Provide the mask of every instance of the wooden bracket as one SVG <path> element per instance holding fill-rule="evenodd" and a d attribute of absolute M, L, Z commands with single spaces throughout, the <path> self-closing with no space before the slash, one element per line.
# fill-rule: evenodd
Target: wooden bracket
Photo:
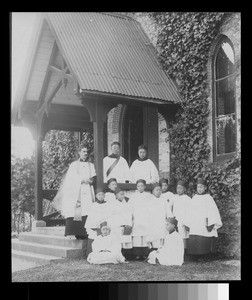
<path fill-rule="evenodd" d="M 117 103 L 113 102 L 109 102 L 95 99 L 88 99 L 82 98 L 82 103 L 87 109 L 90 115 L 90 118 L 91 122 L 96 122 L 98 118 L 102 121 L 104 122 L 106 121 L 108 112 L 113 108 L 117 106 Z"/>

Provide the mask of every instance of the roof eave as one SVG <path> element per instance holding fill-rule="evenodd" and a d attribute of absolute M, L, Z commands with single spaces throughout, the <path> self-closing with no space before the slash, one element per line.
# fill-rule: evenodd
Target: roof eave
<path fill-rule="evenodd" d="M 11 116 L 11 122 L 14 126 L 15 125 L 19 124 L 22 104 L 24 103 L 27 90 L 31 75 L 32 67 L 33 66 L 41 34 L 44 21 L 44 14 L 38 14 L 38 18 L 36 21 L 35 26 L 34 24 L 35 29 L 32 36 L 30 40 L 30 47 L 28 47 L 28 51 L 25 59 L 23 76 L 20 79 L 15 95 L 13 95 L 14 98 L 13 102 L 13 106 Z"/>
<path fill-rule="evenodd" d="M 92 91 L 88 90 L 80 89 L 82 96 L 83 100 L 85 99 L 85 95 L 87 97 L 91 96 L 92 97 L 98 96 L 99 97 L 110 98 L 110 100 L 116 100 L 119 102 L 136 101 L 140 103 L 150 103 L 158 105 L 165 105 L 180 104 L 171 100 L 170 101 L 168 100 L 153 98 L 148 98 L 135 96 L 112 93 L 108 93 L 99 91 Z"/>

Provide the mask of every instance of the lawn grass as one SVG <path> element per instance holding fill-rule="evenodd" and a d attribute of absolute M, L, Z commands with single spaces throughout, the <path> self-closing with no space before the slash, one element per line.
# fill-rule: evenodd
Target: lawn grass
<path fill-rule="evenodd" d="M 171 266 L 151 265 L 145 262 L 132 261 L 127 264 L 119 264 L 115 265 L 111 264 L 101 265 L 91 265 L 84 259 L 67 259 L 60 262 L 56 262 L 46 265 L 26 270 L 19 271 L 12 273 L 12 282 L 59 282 L 110 281 L 188 281 L 229 280 L 240 280 L 240 266 L 227 260 L 218 260 L 199 262 L 186 262 L 181 266 Z"/>

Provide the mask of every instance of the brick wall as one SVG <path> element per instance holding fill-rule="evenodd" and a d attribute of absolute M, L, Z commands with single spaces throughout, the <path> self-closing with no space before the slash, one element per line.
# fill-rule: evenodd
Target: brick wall
<path fill-rule="evenodd" d="M 163 129 L 167 129 L 166 121 L 165 120 L 161 114 L 158 114 L 159 136 L 159 172 L 160 178 L 169 178 L 170 166 L 170 149 L 168 141 L 167 142 L 168 135 L 167 131 L 163 131 Z"/>
<path fill-rule="evenodd" d="M 120 142 L 119 130 L 120 122 L 122 116 L 123 108 L 124 108 L 123 105 L 119 104 L 119 105 L 111 110 L 110 111 L 108 114 L 107 124 L 108 136 L 107 142 L 108 142 L 107 146 L 108 152 L 108 154 L 111 154 L 111 143 L 114 141 L 118 141 Z"/>

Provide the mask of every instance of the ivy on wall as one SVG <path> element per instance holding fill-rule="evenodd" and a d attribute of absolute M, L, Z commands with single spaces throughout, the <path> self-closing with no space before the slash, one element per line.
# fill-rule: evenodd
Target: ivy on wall
<path fill-rule="evenodd" d="M 207 89 L 207 65 L 210 48 L 219 31 L 220 26 L 227 16 L 225 13 L 175 12 L 159 13 L 155 12 L 150 15 L 160 27 L 157 43 L 160 53 L 160 59 L 164 69 L 172 78 L 176 79 L 179 83 L 178 89 L 181 96 L 181 108 L 176 116 L 176 120 L 170 124 L 169 133 L 169 140 L 172 151 L 171 176 L 172 181 L 183 179 L 189 182 L 195 182 L 196 179 L 208 163 L 209 159 L 210 149 L 207 139 L 209 108 Z"/>
<path fill-rule="evenodd" d="M 170 184 L 174 188 L 177 180 L 182 179 L 188 183 L 187 194 L 192 197 L 196 190 L 196 179 L 200 176 L 205 178 L 208 184 L 210 193 L 214 198 L 218 206 L 222 216 L 231 231 L 236 225 L 235 212 L 239 211 L 239 201 L 236 196 L 239 195 L 240 177 L 240 151 L 229 161 L 220 166 L 213 164 L 209 164 L 210 146 L 207 139 L 207 132 L 209 124 L 209 105 L 207 83 L 208 83 L 207 72 L 207 66 L 210 48 L 214 40 L 218 35 L 220 27 L 229 15 L 228 13 L 176 12 L 172 12 L 160 13 L 156 12 L 149 14 L 150 18 L 158 24 L 159 29 L 159 33 L 157 41 L 157 46 L 159 50 L 159 57 L 164 70 L 174 79 L 178 82 L 178 89 L 181 96 L 180 110 L 178 112 L 174 121 L 170 123 L 168 129 L 170 146 L 172 151 L 171 155 Z"/>

